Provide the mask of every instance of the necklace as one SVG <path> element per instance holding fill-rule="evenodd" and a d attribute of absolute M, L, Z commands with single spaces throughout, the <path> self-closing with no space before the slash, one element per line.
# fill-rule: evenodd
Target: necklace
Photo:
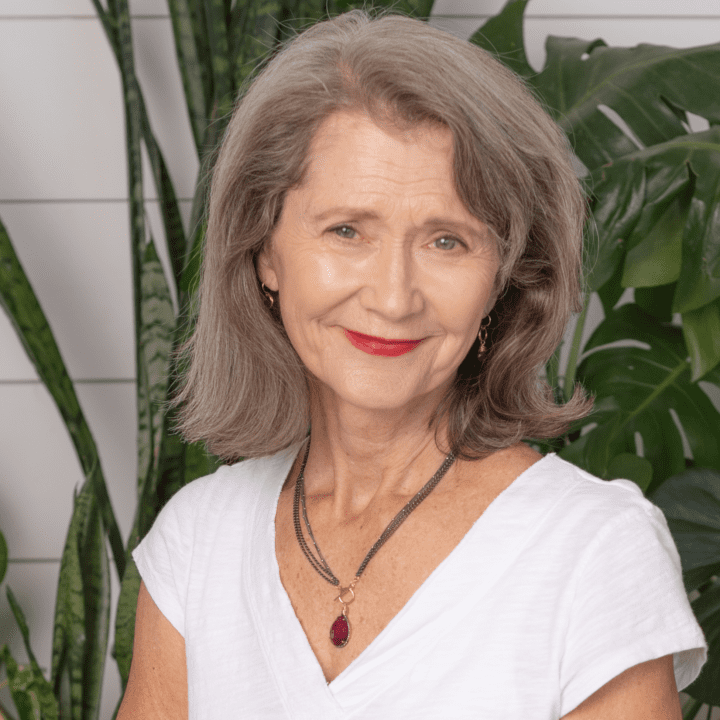
<path fill-rule="evenodd" d="M 361 564 L 352 582 L 346 587 L 342 587 L 325 560 L 314 538 L 307 515 L 304 488 L 304 471 L 309 454 L 310 442 L 309 437 L 306 450 L 295 488 L 293 507 L 293 518 L 297 539 L 304 554 L 314 569 L 326 580 L 341 590 L 335 600 L 340 602 L 343 606 L 341 614 L 332 623 L 329 635 L 331 641 L 336 648 L 344 648 L 349 642 L 351 629 L 348 617 L 348 606 L 355 598 L 354 588 L 370 560 L 409 515 L 430 493 L 446 473 L 455 460 L 454 453 L 448 454 L 437 472 L 399 512 L 386 528 L 380 537 L 371 548 Z M 320 558 L 318 561 L 311 552 L 303 536 L 299 516 L 299 505 L 302 505 L 302 512 L 305 525 Z"/>

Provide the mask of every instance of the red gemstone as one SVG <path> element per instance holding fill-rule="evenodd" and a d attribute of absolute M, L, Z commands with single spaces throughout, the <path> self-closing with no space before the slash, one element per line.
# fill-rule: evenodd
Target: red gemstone
<path fill-rule="evenodd" d="M 347 644 L 349 637 L 349 624 L 347 619 L 344 615 L 339 615 L 332 624 L 330 631 L 330 638 L 333 644 L 337 647 L 343 647 Z"/>

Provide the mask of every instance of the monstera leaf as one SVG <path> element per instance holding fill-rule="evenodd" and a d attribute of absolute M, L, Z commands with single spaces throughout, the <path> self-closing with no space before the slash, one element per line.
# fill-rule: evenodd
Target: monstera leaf
<path fill-rule="evenodd" d="M 627 287 L 637 288 L 636 301 L 656 320 L 669 322 L 673 313 L 681 313 L 686 354 L 690 357 L 692 381 L 697 381 L 720 363 L 720 106 L 720 92 L 709 90 L 720 87 L 720 44 L 681 49 L 643 44 L 633 48 L 609 48 L 603 40 L 548 37 L 546 64 L 538 74 L 527 63 L 523 39 L 523 15 L 528 0 L 510 0 L 497 17 L 492 18 L 469 39 L 524 76 L 567 135 L 578 159 L 584 164 L 592 212 L 587 234 L 588 287 L 599 293 L 607 314 Z M 565 385 L 572 388 L 582 332 L 577 333 Z M 702 132 L 691 132 L 688 112 L 706 119 L 711 128 Z"/>
<path fill-rule="evenodd" d="M 691 602 L 694 612 L 703 629 L 709 647 L 708 660 L 696 682 L 684 690 L 694 697 L 700 697 L 715 705 L 720 705 L 720 577 L 720 485 L 720 473 L 705 468 L 696 468 L 669 478 L 650 498 L 664 513 L 681 557 L 685 587 L 688 592 L 695 591 L 698 596 Z"/>
<path fill-rule="evenodd" d="M 696 381 L 720 362 L 720 306 L 717 301 L 720 296 L 720 126 L 707 131 L 683 136 L 628 155 L 593 173 L 594 210 L 596 247 L 593 255 L 597 260 L 590 275 L 590 288 L 599 289 L 619 271 L 621 287 L 647 288 L 662 287 L 668 309 L 682 315 L 685 340 L 692 364 L 692 379 Z"/>
<path fill-rule="evenodd" d="M 585 348 L 587 356 L 578 368 L 578 378 L 596 398 L 595 411 L 577 427 L 583 432 L 581 437 L 560 451 L 561 455 L 601 477 L 619 476 L 611 468 L 613 459 L 626 453 L 638 454 L 638 435 L 642 445 L 642 455 L 653 467 L 652 481 L 646 487 L 651 493 L 669 477 L 686 468 L 681 429 L 687 439 L 696 465 L 713 467 L 720 455 L 720 414 L 700 387 L 691 380 L 690 367 L 680 329 L 660 323 L 634 303 L 613 311 L 593 333 Z"/>
<path fill-rule="evenodd" d="M 646 148 L 688 133 L 686 111 L 706 118 L 712 123 L 720 123 L 720 99 L 707 88 L 720 85 L 720 44 L 681 49 L 643 44 L 633 48 L 608 48 L 604 41 L 549 37 L 546 44 L 547 60 L 542 72 L 531 81 L 572 141 L 577 154 L 590 171 L 637 150 L 639 146 Z M 623 121 L 619 124 L 606 109 L 611 109 Z"/>

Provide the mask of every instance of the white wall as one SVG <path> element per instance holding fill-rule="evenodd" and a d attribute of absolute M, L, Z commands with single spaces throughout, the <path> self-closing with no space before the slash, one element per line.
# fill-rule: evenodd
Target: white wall
<path fill-rule="evenodd" d="M 53 328 L 99 448 L 112 500 L 125 538 L 129 531 L 135 500 L 135 420 L 131 281 L 123 120 L 119 78 L 114 61 L 90 0 L 0 0 L 0 213 Z M 42 665 L 49 665 L 54 600 L 60 557 L 71 512 L 73 490 L 82 479 L 80 468 L 56 409 L 26 357 L 6 317 L 0 311 L 0 525 L 9 543 L 11 562 L 7 579 L 28 615 L 34 649 Z M 542 66 L 544 38 L 549 34 L 604 38 L 611 45 L 659 44 L 690 46 L 720 41 L 720 0 L 531 0 L 526 31 L 530 62 L 537 68 Z M 196 169 L 174 56 L 165 0 L 131 1 L 137 61 L 151 116 L 181 199 L 191 199 Z M 502 0 L 436 0 L 434 24 L 466 38 L 503 5 Z M 0 643 L 9 642 L 17 657 L 25 657 L 2 590 L 0 597 Z M 113 663 L 108 668 L 103 718 L 109 717 L 120 693 Z M 151 212 L 155 236 L 161 236 L 157 213 Z"/>

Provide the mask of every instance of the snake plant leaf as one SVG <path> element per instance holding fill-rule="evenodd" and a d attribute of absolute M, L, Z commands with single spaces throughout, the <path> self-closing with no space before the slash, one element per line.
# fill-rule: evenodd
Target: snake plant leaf
<path fill-rule="evenodd" d="M 217 110 L 212 114 L 216 116 L 225 116 L 231 112 L 234 101 L 234 81 L 228 36 L 228 28 L 226 22 L 226 15 L 225 0 L 204 0 L 213 82 L 213 104 L 217 106 Z"/>
<path fill-rule="evenodd" d="M 140 346 L 138 372 L 138 464 L 139 483 L 143 484 L 145 476 L 155 473 L 154 465 L 161 439 L 168 389 L 168 370 L 175 326 L 175 315 L 165 274 L 151 236 L 145 249 L 141 265 L 141 308 L 139 334 Z"/>
<path fill-rule="evenodd" d="M 178 292 L 184 265 L 187 241 L 176 194 L 164 158 L 151 129 L 144 103 L 142 93 L 138 91 L 138 99 L 141 121 L 141 128 L 159 198 L 159 203 L 168 252 L 172 268 L 175 288 Z"/>
<path fill-rule="evenodd" d="M 184 263 L 186 240 L 176 194 L 162 153 L 152 130 L 140 85 L 135 81 L 134 94 L 136 98 L 142 133 L 145 143 L 160 203 L 160 208 L 176 285 L 179 283 Z M 121 72 L 125 62 L 132 62 L 132 55 L 123 59 L 123 48 L 118 27 L 119 0 L 112 0 L 107 10 L 103 8 L 99 0 L 93 0 L 93 4 L 100 20 Z M 124 84 L 129 88 L 134 82 L 134 71 Z"/>
<path fill-rule="evenodd" d="M 94 484 L 86 481 L 74 501 L 74 509 L 62 557 L 55 612 L 51 677 L 55 696 L 58 700 L 61 717 L 73 720 L 96 720 L 99 716 L 100 698 L 109 631 L 110 609 L 110 579 L 97 499 L 94 493 Z"/>
<path fill-rule="evenodd" d="M 583 360 L 578 369 L 578 377 L 589 392 L 596 396 L 595 411 L 582 424 L 598 423 L 597 427 L 584 436 L 580 465 L 601 477 L 609 477 L 609 464 L 614 457 L 624 452 L 636 452 L 635 432 L 643 439 L 644 455 L 653 465 L 652 491 L 672 475 L 681 471 L 685 466 L 681 435 L 673 418 L 673 412 L 688 441 L 696 465 L 712 466 L 720 455 L 720 441 L 716 430 L 720 425 L 720 415 L 703 391 L 691 381 L 689 364 L 680 329 L 661 325 L 632 303 L 615 310 L 600 324 L 586 345 L 585 352 L 594 351 Z M 631 340 L 635 346 L 602 347 L 620 340 Z M 568 448 L 560 452 L 565 456 L 575 452 Z"/>
<path fill-rule="evenodd" d="M 0 303 L 6 312 L 28 356 L 53 399 L 68 431 L 86 478 L 92 477 L 101 506 L 104 523 L 119 576 L 124 572 L 124 548 L 118 525 L 114 514 L 101 467 L 97 447 L 80 405 L 51 328 L 15 251 L 5 227 L 0 220 Z"/>
<path fill-rule="evenodd" d="M 128 555 L 125 575 L 122 580 L 116 613 L 114 641 L 112 654 L 117 664 L 120 675 L 122 688 L 126 688 L 130 670 L 132 658 L 136 611 L 137 602 L 141 579 L 136 566 L 130 555 Z"/>
<path fill-rule="evenodd" d="M 692 368 L 692 381 L 698 380 L 720 363 L 720 297 L 714 302 L 696 310 L 684 313 L 682 317 L 685 342 L 690 352 Z"/>
<path fill-rule="evenodd" d="M 119 50 L 119 41 L 117 33 L 117 28 L 115 20 L 116 11 L 114 1 L 109 3 L 108 9 L 104 8 L 100 0 L 92 0 L 93 5 L 97 14 L 112 50 L 117 57 Z"/>
<path fill-rule="evenodd" d="M 644 148 L 687 134 L 683 110 L 708 119 L 712 123 L 720 123 L 720 100 L 708 88 L 717 86 L 720 81 L 720 44 L 681 49 L 643 44 L 633 48 L 608 48 L 602 40 L 595 41 L 550 37 L 546 42 L 547 60 L 543 71 L 532 80 L 537 90 L 571 140 L 578 156 L 590 171 L 639 149 L 635 137 Z M 609 118 L 605 107 L 616 113 L 629 129 L 629 133 Z"/>
<path fill-rule="evenodd" d="M 696 616 L 701 625 L 709 646 L 709 659 L 700 676 L 686 691 L 694 697 L 711 704 L 720 704 L 720 584 L 716 576 L 720 575 L 720 472 L 705 468 L 692 468 L 670 478 L 649 497 L 663 511 L 681 559 L 685 588 L 689 592 L 710 584 L 692 604 Z"/>
<path fill-rule="evenodd" d="M 8 549 L 6 541 L 2 532 L 0 530 L 0 584 L 5 576 L 7 570 L 8 562 Z"/>
<path fill-rule="evenodd" d="M 469 42 L 473 43 L 502 59 L 503 63 L 515 72 L 527 78 L 536 74 L 527 59 L 525 51 L 523 32 L 524 11 L 529 0 L 508 0 L 499 14 L 490 18 L 470 37 Z"/>
<path fill-rule="evenodd" d="M 141 303 L 138 363 L 138 505 L 126 553 L 126 571 L 122 581 L 115 624 L 114 655 L 125 687 L 131 662 L 135 611 L 140 580 L 131 553 L 150 526 L 159 509 L 156 497 L 156 488 L 161 472 L 161 456 L 160 449 L 165 426 L 165 404 L 168 393 L 170 358 L 176 322 L 168 284 L 152 236 L 145 248 L 141 266 Z"/>
<path fill-rule="evenodd" d="M 168 4 L 172 23 L 176 54 L 183 84 L 185 99 L 196 149 L 199 155 L 208 115 L 207 101 L 211 94 L 205 86 L 205 80 L 196 42 L 195 25 L 189 0 L 168 0 Z M 244 6 L 251 3 L 237 3 Z"/>
<path fill-rule="evenodd" d="M 37 678 L 31 666 L 20 667 L 12 656 L 7 646 L 0 647 L 0 665 L 3 661 L 6 666 L 8 686 L 14 703 L 19 715 L 20 720 L 45 720 L 36 689 Z M 53 715 L 47 715 L 48 720 L 57 720 L 58 714 Z"/>
<path fill-rule="evenodd" d="M 7 596 L 12 612 L 20 630 L 26 652 L 30 661 L 30 667 L 32 674 L 32 684 L 30 688 L 36 698 L 41 714 L 43 718 L 57 720 L 58 716 L 58 708 L 57 701 L 53 693 L 52 687 L 44 676 L 31 647 L 29 629 L 23 612 L 10 587 L 7 587 Z"/>

